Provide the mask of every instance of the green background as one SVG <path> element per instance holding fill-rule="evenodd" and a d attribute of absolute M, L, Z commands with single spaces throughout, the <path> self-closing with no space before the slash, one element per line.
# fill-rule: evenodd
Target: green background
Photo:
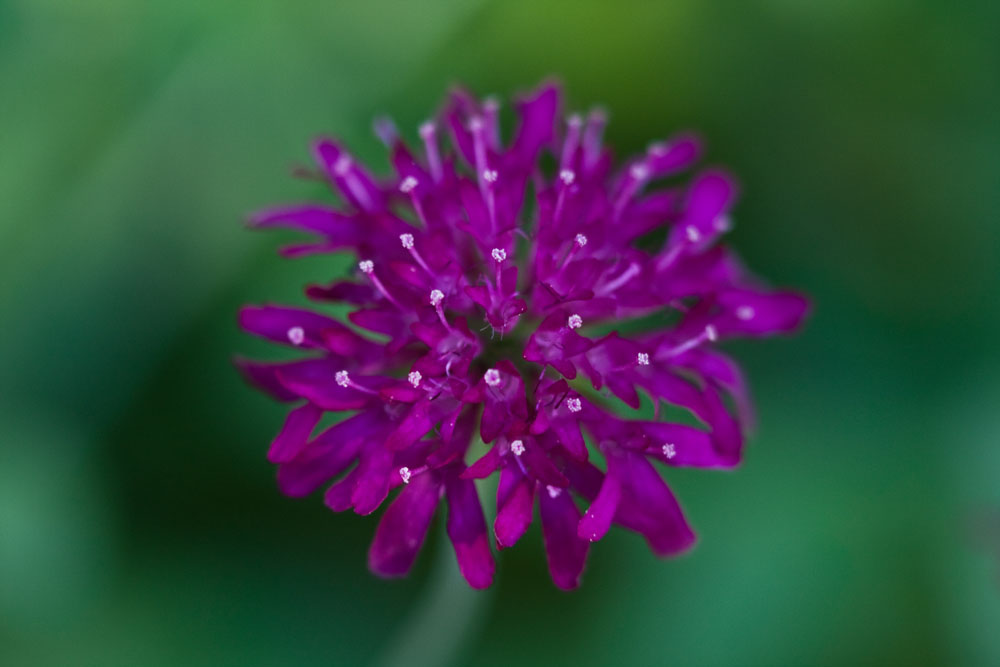
<path fill-rule="evenodd" d="M 334 3 L 77 0 L 0 0 L 0 663 L 7 665 L 608 664 L 1000 664 L 1000 236 L 999 3 L 991 2 L 739 0 L 708 2 L 396 2 Z M 454 81 L 506 97 L 553 73 L 564 80 L 573 109 L 602 103 L 612 112 L 608 138 L 623 154 L 685 127 L 703 132 L 711 160 L 729 165 L 744 183 L 732 238 L 751 266 L 778 284 L 800 287 L 815 297 L 815 314 L 799 337 L 729 346 L 746 366 L 758 399 L 761 426 L 737 472 L 677 471 L 668 475 L 701 539 L 691 554 L 659 562 L 636 536 L 616 529 L 593 549 L 582 589 L 568 595 L 548 581 L 537 524 L 516 549 L 502 554 L 496 584 L 486 593 L 465 589 L 438 525 L 408 580 L 381 582 L 364 567 L 375 518 L 331 514 L 317 498 L 294 502 L 277 493 L 264 453 L 286 410 L 244 386 L 229 363 L 232 353 L 262 354 L 268 347 L 236 330 L 235 313 L 242 302 L 302 302 L 301 284 L 334 276 L 342 258 L 282 261 L 273 250 L 292 236 L 247 232 L 244 214 L 265 204 L 314 196 L 318 189 L 289 178 L 289 168 L 308 159 L 308 139 L 321 132 L 335 133 L 380 170 L 387 163 L 369 129 L 372 115 L 389 112 L 411 137 Z"/>

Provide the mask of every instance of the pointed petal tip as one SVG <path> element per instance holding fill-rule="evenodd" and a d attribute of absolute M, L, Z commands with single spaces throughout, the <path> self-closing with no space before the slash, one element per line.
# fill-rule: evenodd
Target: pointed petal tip
<path fill-rule="evenodd" d="M 668 559 L 680 557 L 691 551 L 697 545 L 698 539 L 696 533 L 690 532 L 687 535 L 667 548 L 663 547 L 658 547 L 651 543 L 649 544 L 650 548 L 656 556 L 662 559 Z"/>

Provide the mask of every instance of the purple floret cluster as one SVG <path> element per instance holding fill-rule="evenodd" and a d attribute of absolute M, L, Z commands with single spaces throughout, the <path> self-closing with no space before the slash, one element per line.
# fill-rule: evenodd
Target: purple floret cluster
<path fill-rule="evenodd" d="M 512 548 L 530 526 L 537 503 L 549 570 L 557 587 L 578 586 L 590 545 L 604 536 L 613 523 L 641 534 L 658 556 L 671 556 L 689 548 L 696 538 L 660 472 L 661 465 L 727 469 L 738 465 L 753 409 L 740 368 L 716 346 L 725 339 L 786 333 L 798 327 L 809 307 L 805 297 L 766 288 L 720 239 L 729 228 L 737 184 L 725 171 L 708 168 L 683 181 L 677 177 L 700 159 L 700 144 L 694 136 L 679 135 L 617 165 L 602 140 L 605 118 L 600 111 L 563 118 L 559 87 L 548 83 L 517 102 L 514 137 L 503 143 L 497 101 L 454 91 L 437 118 L 419 127 L 420 150 L 408 146 L 388 120 L 376 123 L 376 132 L 388 148 L 394 172 L 381 178 L 366 170 L 335 140 L 321 138 L 311 148 L 320 172 L 339 202 L 279 206 L 251 216 L 255 228 L 284 227 L 309 232 L 315 241 L 282 249 L 286 256 L 348 252 L 356 257 L 347 276 L 305 289 L 316 309 L 269 305 L 244 307 L 239 322 L 248 332 L 302 351 L 302 358 L 288 362 L 237 361 L 247 380 L 278 400 L 295 404 L 267 453 L 285 495 L 304 496 L 325 488 L 324 501 L 333 511 L 375 512 L 389 497 L 369 552 L 369 567 L 380 576 L 403 576 L 411 569 L 443 497 L 447 506 L 447 530 L 463 577 L 475 588 L 489 587 L 495 575 L 494 549 Z M 474 480 L 497 476 L 496 518 L 490 531 Z M 326 304 L 347 305 L 346 322 L 321 312 Z M 320 429 L 325 413 L 338 413 L 341 421 Z"/>

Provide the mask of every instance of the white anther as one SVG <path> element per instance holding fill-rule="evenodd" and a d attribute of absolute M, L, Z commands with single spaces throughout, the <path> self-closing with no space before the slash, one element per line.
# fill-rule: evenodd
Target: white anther
<path fill-rule="evenodd" d="M 525 449 L 523 442 L 519 439 L 512 441 L 510 447 L 512 452 L 517 456 L 521 456 Z"/>
<path fill-rule="evenodd" d="M 569 410 L 574 413 L 580 412 L 582 409 L 582 404 L 581 399 L 574 397 L 568 399 L 566 403 Z"/>
<path fill-rule="evenodd" d="M 718 333 L 716 328 L 712 325 L 707 325 L 705 328 L 705 335 L 709 341 L 713 342 L 718 339 Z"/>
<path fill-rule="evenodd" d="M 637 180 L 645 180 L 649 175 L 649 170 L 648 166 L 642 163 L 635 163 L 630 168 L 630 175 Z"/>
<path fill-rule="evenodd" d="M 752 306 L 748 306 L 744 305 L 737 308 L 735 312 L 737 318 L 743 321 L 748 321 L 752 319 L 755 315 L 755 310 Z"/>
<path fill-rule="evenodd" d="M 414 388 L 419 387 L 422 377 L 421 373 L 418 371 L 411 371 L 408 375 L 408 381 Z"/>
<path fill-rule="evenodd" d="M 501 381 L 501 376 L 499 371 L 494 368 L 490 368 L 485 372 L 484 376 L 484 380 L 486 384 L 492 387 L 495 387 L 499 385 Z"/>
<path fill-rule="evenodd" d="M 298 346 L 303 342 L 305 337 L 303 328 L 298 326 L 294 326 L 288 329 L 287 334 L 288 340 L 294 345 Z"/>
<path fill-rule="evenodd" d="M 478 116 L 473 116 L 470 120 L 468 124 L 469 131 L 475 132 L 483 128 L 483 122 L 482 118 Z"/>
<path fill-rule="evenodd" d="M 502 262 L 506 260 L 507 254 L 505 250 L 498 248 L 492 248 L 491 255 L 494 260 L 498 262 Z"/>
<path fill-rule="evenodd" d="M 351 157 L 346 154 L 342 154 L 335 163 L 334 168 L 336 175 L 343 176 L 349 171 L 353 163 Z"/>
<path fill-rule="evenodd" d="M 573 314 L 568 317 L 567 321 L 567 325 L 570 329 L 574 329 L 579 328 L 583 325 L 582 317 L 578 314 Z"/>
<path fill-rule="evenodd" d="M 436 131 L 435 124 L 431 121 L 426 121 L 419 126 L 418 132 L 422 139 L 426 139 L 434 135 Z"/>
<path fill-rule="evenodd" d="M 363 260 L 359 262 L 358 266 L 361 271 L 366 274 L 371 274 L 374 269 L 374 265 L 373 261 L 369 260 Z"/>
<path fill-rule="evenodd" d="M 565 169 L 560 171 L 559 176 L 560 180 L 566 185 L 570 185 L 574 182 L 575 178 L 575 173 L 571 170 Z"/>
<path fill-rule="evenodd" d="M 342 387 L 347 388 L 351 383 L 350 379 L 349 374 L 346 370 L 340 370 L 335 375 L 335 380 L 338 385 Z"/>
<path fill-rule="evenodd" d="M 483 171 L 482 176 L 485 181 L 489 183 L 495 183 L 498 179 L 498 174 L 496 170 L 490 170 L 488 169 Z"/>
<path fill-rule="evenodd" d="M 484 109 L 491 111 L 495 111 L 499 108 L 500 104 L 498 99 L 493 96 L 489 96 L 484 100 L 483 105 Z"/>
<path fill-rule="evenodd" d="M 637 363 L 642 366 L 648 366 L 650 362 L 649 359 L 649 353 L 639 352 L 637 355 Z"/>
<path fill-rule="evenodd" d="M 551 485 L 547 485 L 546 488 L 550 498 L 554 499 L 558 497 L 562 493 L 562 489 L 558 487 Z"/>
<path fill-rule="evenodd" d="M 444 294 L 440 289 L 435 289 L 430 292 L 430 296 L 429 298 L 431 305 L 437 307 L 441 303 L 444 298 Z"/>
<path fill-rule="evenodd" d="M 685 234 L 688 240 L 692 243 L 696 243 L 700 241 L 701 237 L 701 233 L 697 228 L 692 225 L 688 225 L 685 229 Z"/>
<path fill-rule="evenodd" d="M 411 176 L 407 176 L 400 184 L 399 189 L 404 194 L 411 192 L 419 183 L 415 177 Z"/>
<path fill-rule="evenodd" d="M 404 484 L 408 484 L 411 478 L 412 474 L 409 468 L 404 466 L 399 469 L 399 474 L 401 479 Z"/>
<path fill-rule="evenodd" d="M 580 127 L 583 123 L 582 117 L 578 114 L 572 114 L 567 120 L 567 124 L 570 126 Z"/>
<path fill-rule="evenodd" d="M 673 459 L 676 455 L 676 451 L 674 443 L 665 443 L 662 448 L 663 455 L 668 459 Z"/>
<path fill-rule="evenodd" d="M 413 235 L 408 233 L 404 233 L 399 236 L 401 244 L 404 249 L 409 249 L 413 248 L 414 243 L 414 239 Z"/>
<path fill-rule="evenodd" d="M 575 238 L 575 243 L 581 248 L 587 245 L 589 239 L 584 234 L 578 233 Z"/>

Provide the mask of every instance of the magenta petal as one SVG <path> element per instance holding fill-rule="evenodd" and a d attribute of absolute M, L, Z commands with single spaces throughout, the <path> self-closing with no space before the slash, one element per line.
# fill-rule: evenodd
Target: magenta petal
<path fill-rule="evenodd" d="M 300 399 L 299 395 L 284 387 L 278 378 L 277 371 L 284 364 L 264 363 L 256 362 L 238 357 L 233 361 L 247 382 L 255 386 L 277 400 L 285 402 L 296 401 Z"/>
<path fill-rule="evenodd" d="M 337 143 L 327 139 L 321 139 L 314 143 L 313 152 L 317 162 L 326 172 L 330 180 L 338 189 L 343 197 L 359 210 L 374 211 L 382 206 L 381 196 L 368 175 Z"/>
<path fill-rule="evenodd" d="M 524 165 L 533 161 L 538 150 L 552 139 L 554 133 L 555 121 L 559 109 L 560 97 L 559 89 L 554 85 L 549 84 L 543 87 L 532 96 L 518 103 L 518 111 L 521 117 L 521 124 L 517 132 L 512 150 Z"/>
<path fill-rule="evenodd" d="M 356 484 L 351 494 L 351 505 L 359 515 L 367 515 L 374 511 L 388 495 L 393 458 L 392 453 L 377 443 L 362 452 L 361 462 L 358 469 L 358 476 Z"/>
<path fill-rule="evenodd" d="M 332 511 L 339 512 L 346 511 L 352 507 L 352 496 L 360 475 L 359 468 L 355 467 L 347 475 L 330 486 L 326 491 L 324 495 L 324 502 Z"/>
<path fill-rule="evenodd" d="M 356 460 L 363 440 L 370 437 L 377 437 L 378 430 L 385 428 L 378 422 L 378 413 L 364 412 L 343 421 L 327 429 L 312 442 L 294 460 L 278 465 L 278 485 L 282 492 L 289 496 L 298 497 L 307 495 L 317 490 L 322 485 L 343 472 Z"/>
<path fill-rule="evenodd" d="M 409 572 L 424 541 L 441 495 L 441 488 L 430 473 L 414 476 L 389 506 L 379 522 L 368 556 L 369 568 L 382 577 L 403 576 Z"/>
<path fill-rule="evenodd" d="M 375 293 L 371 286 L 350 281 L 338 281 L 327 285 L 309 285 L 306 289 L 306 294 L 309 298 L 320 301 L 340 302 L 360 306 L 370 303 L 374 298 Z"/>
<path fill-rule="evenodd" d="M 652 176 L 661 177 L 685 168 L 693 163 L 699 158 L 701 151 L 700 141 L 694 135 L 682 135 L 673 138 L 665 144 L 653 146 L 650 150 L 646 162 Z"/>
<path fill-rule="evenodd" d="M 491 476 L 496 470 L 500 462 L 499 448 L 495 446 L 489 449 L 486 454 L 472 464 L 461 474 L 461 478 L 466 479 L 482 479 Z"/>
<path fill-rule="evenodd" d="M 380 391 L 381 396 L 389 401 L 399 401 L 405 403 L 414 403 L 421 398 L 425 397 L 427 393 L 426 391 L 417 387 L 413 387 L 409 382 L 400 381 L 389 384 L 382 388 Z"/>
<path fill-rule="evenodd" d="M 285 387 L 326 410 L 337 411 L 360 409 L 371 400 L 371 396 L 351 387 L 342 387 L 335 381 L 336 373 L 341 369 L 338 364 L 328 359 L 309 359 L 285 365 L 277 371 L 278 378 Z"/>
<path fill-rule="evenodd" d="M 735 401 L 740 422 L 746 430 L 750 431 L 754 430 L 756 421 L 755 412 L 747 383 L 742 372 L 736 363 L 726 355 L 716 351 L 697 349 L 685 354 L 678 362 L 729 392 Z"/>
<path fill-rule="evenodd" d="M 323 413 L 321 409 L 310 403 L 306 403 L 290 412 L 281 431 L 273 441 L 268 452 L 268 460 L 274 463 L 286 462 L 295 458 L 305 446 L 313 430 L 318 423 Z"/>
<path fill-rule="evenodd" d="M 456 556 L 462 575 L 473 588 L 483 589 L 491 586 L 495 569 L 495 562 L 490 548 L 484 515 L 473 481 L 453 477 L 446 482 L 446 492 L 448 503 L 447 531 L 455 550 Z"/>
<path fill-rule="evenodd" d="M 497 494 L 497 515 L 493 526 L 498 548 L 508 548 L 513 546 L 529 527 L 532 519 L 532 508 L 534 500 L 534 483 L 523 475 L 517 465 L 508 465 L 502 469 Z"/>
<path fill-rule="evenodd" d="M 716 170 L 709 170 L 697 176 L 691 185 L 685 215 L 686 224 L 693 224 L 703 230 L 706 234 L 715 232 L 711 226 L 726 211 L 736 195 L 736 186 L 732 178 L 726 173 Z"/>
<path fill-rule="evenodd" d="M 578 334 L 566 325 L 567 319 L 567 313 L 560 311 L 548 317 L 528 340 L 523 355 L 526 360 L 542 363 L 546 362 L 558 368 L 559 365 L 566 366 L 565 362 L 574 356 L 584 353 L 593 346 L 594 342 Z M 575 376 L 575 372 L 571 371 L 570 377 Z M 569 364 L 569 369 L 574 368 Z"/>
<path fill-rule="evenodd" d="M 330 318 L 302 309 L 274 306 L 247 306 L 240 311 L 239 320 L 240 324 L 246 331 L 282 344 L 293 346 L 317 347 L 322 345 L 322 331 L 328 327 L 343 327 L 340 323 Z M 296 328 L 301 330 L 302 339 L 300 343 L 294 343 Z"/>
<path fill-rule="evenodd" d="M 386 441 L 385 446 L 391 450 L 398 451 L 410 445 L 428 433 L 454 406 L 454 402 L 445 400 L 434 400 L 426 399 L 413 404 L 403 420 Z"/>
<path fill-rule="evenodd" d="M 568 590 L 578 587 L 589 548 L 589 542 L 579 538 L 577 530 L 580 517 L 579 512 L 567 491 L 553 492 L 543 487 L 538 492 L 544 542 L 550 573 L 554 583 L 561 589 Z"/>
<path fill-rule="evenodd" d="M 578 534 L 581 539 L 596 541 L 600 539 L 607 533 L 616 512 L 621 495 L 621 484 L 617 476 L 610 471 L 605 477 L 599 493 L 585 513 L 578 526 Z M 609 470 L 613 470 L 613 466 L 609 458 Z"/>
<path fill-rule="evenodd" d="M 679 424 L 650 422 L 643 426 L 644 432 L 650 437 L 651 443 L 647 450 L 649 454 L 670 465 L 709 468 L 731 468 L 739 463 L 739 456 L 717 448 L 711 434 L 690 426 Z"/>
<path fill-rule="evenodd" d="M 433 468 L 438 468 L 464 457 L 471 441 L 474 420 L 477 415 L 474 410 L 467 410 L 463 413 L 461 407 L 444 421 L 440 431 L 443 442 L 433 453 L 428 456 L 426 461 L 427 465 Z M 454 424 L 453 428 L 448 426 Z"/>
<path fill-rule="evenodd" d="M 640 455 L 628 452 L 622 459 L 623 490 L 617 518 L 622 524 L 644 534 L 654 552 L 661 556 L 675 555 L 694 545 L 695 537 L 673 495 L 656 470 Z"/>
<path fill-rule="evenodd" d="M 546 452 L 542 448 L 539 439 L 524 442 L 525 449 L 521 458 L 534 478 L 545 484 L 561 488 L 568 486 L 568 481 L 553 463 Z"/>
<path fill-rule="evenodd" d="M 727 310 L 715 323 L 720 335 L 731 335 L 760 336 L 789 332 L 799 327 L 809 308 L 809 302 L 804 296 L 791 292 L 759 292 L 751 290 L 729 290 L 718 295 L 718 302 Z"/>
<path fill-rule="evenodd" d="M 573 457 L 584 461 L 588 456 L 587 446 L 580 431 L 578 420 L 573 419 L 556 419 L 551 422 L 552 429 L 564 449 Z"/>
<path fill-rule="evenodd" d="M 254 213 L 250 218 L 251 224 L 260 228 L 277 227 L 291 228 L 335 238 L 343 244 L 348 245 L 356 241 L 356 231 L 357 225 L 352 218 L 327 207 L 308 204 L 275 208 Z"/>

